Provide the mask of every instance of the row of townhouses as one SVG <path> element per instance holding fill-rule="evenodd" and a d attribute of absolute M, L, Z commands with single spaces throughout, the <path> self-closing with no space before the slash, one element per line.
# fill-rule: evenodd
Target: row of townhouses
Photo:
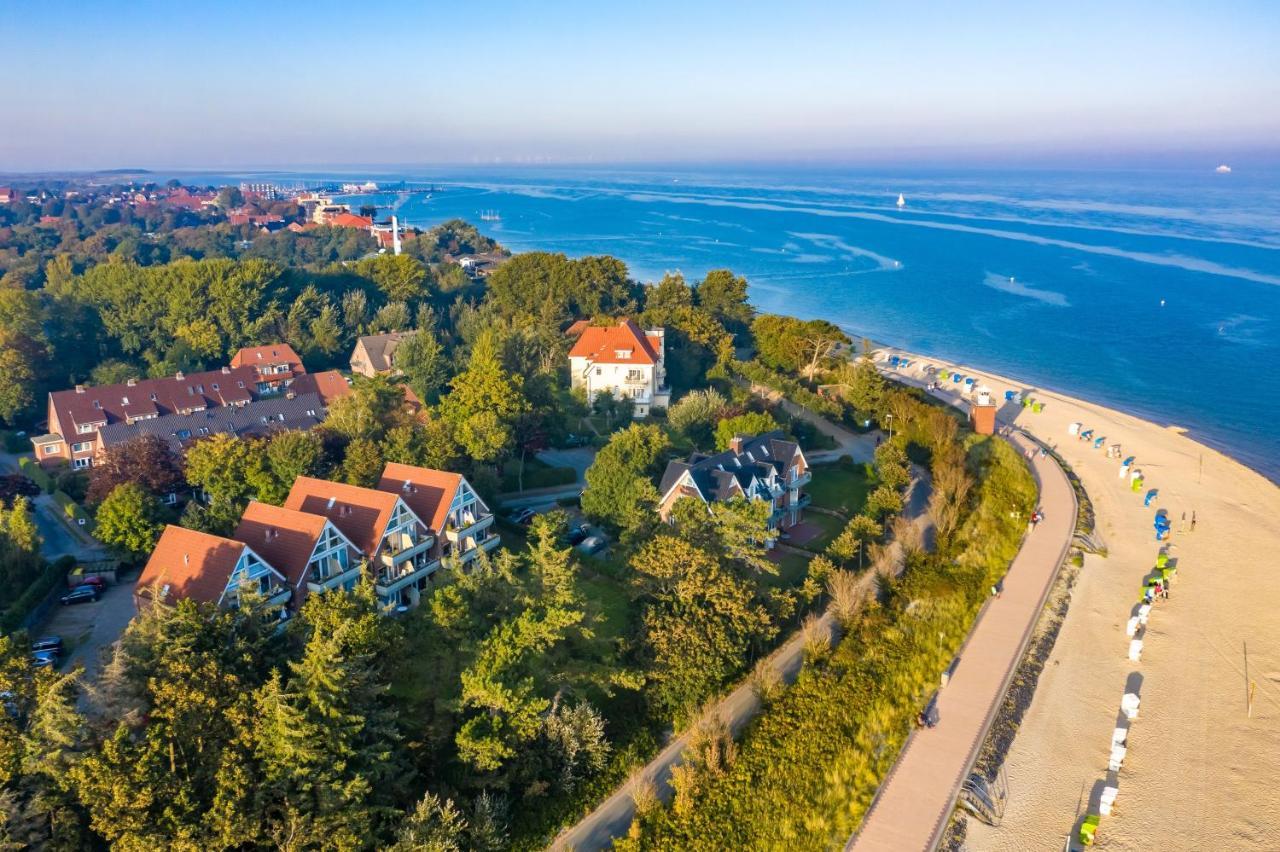
<path fill-rule="evenodd" d="M 308 374 L 294 350 L 287 343 L 243 348 L 220 370 L 149 379 L 130 379 L 122 383 L 89 387 L 79 384 L 73 389 L 49 393 L 47 408 L 48 432 L 32 439 L 36 461 L 46 466 L 65 462 L 77 469 L 89 468 L 108 447 L 144 435 L 157 435 L 167 440 L 176 451 L 191 441 L 219 433 L 254 435 L 281 429 L 310 428 L 322 421 L 329 403 L 350 391 L 347 381 L 336 371 Z"/>
<path fill-rule="evenodd" d="M 389 608 L 414 607 L 438 570 L 446 563 L 466 564 L 499 544 L 491 512 L 464 477 L 454 473 L 400 464 L 387 464 L 375 489 L 304 477 L 298 477 L 282 507 L 253 501 L 247 508 L 231 538 L 226 538 L 171 525 L 164 530 L 134 590 L 138 610 L 155 605 L 173 605 L 184 598 L 220 606 L 235 606 L 242 591 L 250 587 L 284 618 L 297 611 L 309 594 L 354 587 L 364 570 L 371 574 L 380 604 Z"/>

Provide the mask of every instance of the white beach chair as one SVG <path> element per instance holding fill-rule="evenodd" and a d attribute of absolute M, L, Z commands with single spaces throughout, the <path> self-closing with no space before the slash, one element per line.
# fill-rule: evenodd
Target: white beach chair
<path fill-rule="evenodd" d="M 1135 637 L 1139 626 L 1139 619 L 1137 616 L 1133 616 L 1128 619 L 1126 626 L 1126 633 L 1127 637 L 1131 638 Z"/>
<path fill-rule="evenodd" d="M 1103 816 L 1108 816 L 1110 815 L 1118 794 L 1118 788 L 1113 786 L 1106 786 L 1102 792 L 1099 803 L 1099 813 Z"/>
<path fill-rule="evenodd" d="M 1119 471 L 1119 479 L 1125 479 L 1129 474 L 1130 466 L 1126 465 L 1121 465 Z"/>
<path fill-rule="evenodd" d="M 1139 713 L 1140 699 L 1138 695 L 1133 693 L 1127 693 L 1122 697 L 1121 709 L 1124 713 L 1127 719 L 1132 720 L 1137 718 Z"/>
<path fill-rule="evenodd" d="M 1078 422 L 1074 422 L 1068 425 L 1068 434 L 1075 436 L 1079 434 L 1082 427 L 1082 423 Z"/>
<path fill-rule="evenodd" d="M 1128 729 L 1123 727 L 1116 727 L 1113 731 L 1111 746 L 1126 745 Z"/>
<path fill-rule="evenodd" d="M 1113 745 L 1110 754 L 1109 771 L 1120 771 L 1127 752 L 1127 747 L 1123 745 Z"/>
<path fill-rule="evenodd" d="M 1140 624 L 1145 627 L 1147 625 L 1152 606 L 1151 604 L 1144 604 L 1139 607 L 1138 616 L 1137 616 Z"/>
<path fill-rule="evenodd" d="M 1130 641 L 1128 656 L 1130 661 L 1136 662 L 1140 661 L 1143 645 L 1143 639 L 1134 639 Z"/>

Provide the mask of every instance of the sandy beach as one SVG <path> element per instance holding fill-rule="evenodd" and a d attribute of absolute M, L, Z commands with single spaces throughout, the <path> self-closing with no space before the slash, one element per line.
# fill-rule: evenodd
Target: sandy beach
<path fill-rule="evenodd" d="M 886 372 L 921 386 L 927 380 L 919 370 L 928 364 L 959 371 L 991 389 L 1002 405 L 1000 416 L 1054 446 L 1080 477 L 1096 509 L 1098 534 L 1109 549 L 1108 557 L 1087 556 L 1067 616 L 1006 763 L 1010 794 L 1002 827 L 992 829 L 970 818 L 967 847 L 976 852 L 1061 848 L 1086 806 L 1093 812 L 1104 782 L 1119 787 L 1113 814 L 1102 818 L 1096 844 L 1099 849 L 1272 849 L 1280 847 L 1280 669 L 1280 592 L 1267 567 L 1280 551 L 1280 488 L 1250 469 L 1170 428 L 1005 378 L 894 350 L 913 359 L 908 368 Z M 1179 570 L 1169 598 L 1153 607 L 1140 662 L 1130 662 L 1125 627 L 1161 546 L 1154 538 L 1153 517 L 1161 508 L 1173 519 L 1169 550 Z M 1141 698 L 1140 716 L 1131 723 L 1126 759 L 1119 773 L 1107 773 L 1111 734 L 1116 726 L 1122 694 L 1136 686 Z M 1145 475 L 1145 488 L 1137 494 L 1118 476 L 1120 462 L 1067 432 L 1076 421 L 1121 449 Z M 1038 414 L 1002 400 L 1007 389 L 1026 391 L 1045 406 Z M 1150 507 L 1142 506 L 1147 489 L 1159 490 Z M 1252 717 L 1247 714 L 1247 697 L 1253 687 Z M 962 386 L 946 382 L 947 394 Z"/>

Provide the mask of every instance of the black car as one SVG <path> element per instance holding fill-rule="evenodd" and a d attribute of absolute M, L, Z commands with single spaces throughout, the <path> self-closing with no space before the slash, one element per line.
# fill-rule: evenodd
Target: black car
<path fill-rule="evenodd" d="M 63 654 L 64 648 L 62 639 L 58 636 L 47 636 L 33 642 L 30 649 L 33 653 L 49 651 L 59 656 Z"/>
<path fill-rule="evenodd" d="M 89 585 L 82 585 L 77 587 L 67 594 L 60 597 L 60 602 L 64 606 L 89 602 L 97 602 L 100 596 L 100 592 L 96 587 Z"/>
<path fill-rule="evenodd" d="M 54 651 L 39 651 L 31 654 L 32 665 L 36 668 L 53 668 L 57 666 L 59 657 Z"/>
<path fill-rule="evenodd" d="M 587 524 L 582 524 L 575 526 L 569 528 L 568 535 L 568 541 L 571 546 L 575 546 L 583 542 L 590 534 L 590 530 Z"/>
<path fill-rule="evenodd" d="M 564 446 L 570 448 L 588 446 L 591 444 L 590 436 L 584 435 L 571 434 L 567 435 L 564 441 Z"/>
<path fill-rule="evenodd" d="M 533 508 L 525 508 L 516 511 L 510 517 L 511 522 L 520 525 L 526 525 L 530 523 L 537 513 Z"/>

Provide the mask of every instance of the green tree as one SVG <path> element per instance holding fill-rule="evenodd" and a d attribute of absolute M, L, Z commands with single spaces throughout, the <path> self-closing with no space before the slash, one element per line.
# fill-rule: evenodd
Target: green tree
<path fill-rule="evenodd" d="M 883 534 L 883 528 L 876 518 L 866 514 L 859 514 L 850 520 L 843 531 L 832 541 L 827 550 L 828 555 L 842 564 L 848 564 L 857 556 L 859 569 L 863 567 L 866 548 L 871 543 L 879 539 Z"/>
<path fill-rule="evenodd" d="M 263 456 L 258 444 L 224 433 L 220 433 L 196 442 L 188 449 L 186 459 L 186 476 L 189 483 L 207 496 L 207 504 L 209 529 L 227 534 L 234 528 L 250 499 L 256 495 L 254 483 L 263 481 Z"/>
<path fill-rule="evenodd" d="M 283 502 L 296 479 L 302 476 L 311 476 L 320 474 L 324 456 L 323 442 L 319 435 L 305 430 L 285 430 L 274 434 L 265 442 L 266 466 L 270 474 L 270 482 L 259 489 L 260 499 L 278 505 Z"/>
<path fill-rule="evenodd" d="M 366 438 L 356 438 L 348 444 L 343 464 L 343 477 L 347 483 L 363 487 L 372 487 L 376 485 L 384 465 L 383 457 L 378 444 Z"/>
<path fill-rule="evenodd" d="M 500 364 L 496 343 L 489 337 L 481 340 L 474 346 L 467 369 L 452 379 L 450 393 L 442 399 L 439 409 L 440 416 L 454 427 L 458 442 L 470 457 L 481 463 L 493 463 L 512 448 L 514 441 L 514 426 L 518 417 L 529 409 L 529 404 L 522 392 L 523 382 L 522 377 L 509 374 Z"/>
<path fill-rule="evenodd" d="M 745 331 L 754 315 L 754 311 L 748 302 L 747 281 L 744 277 L 736 276 L 728 269 L 710 270 L 697 287 L 696 294 L 698 305 L 712 314 L 730 329 Z"/>
<path fill-rule="evenodd" d="M 396 841 L 390 848 L 390 852 L 464 852 L 468 824 L 466 819 L 450 799 L 442 799 L 428 791 L 405 819 L 397 833 Z"/>
<path fill-rule="evenodd" d="M 371 279 L 391 302 L 407 302 L 421 298 L 427 294 L 425 286 L 426 276 L 426 269 L 420 261 L 408 254 L 383 254 L 360 262 L 357 266 L 358 273 Z"/>
<path fill-rule="evenodd" d="M 7 334 L 0 332 L 0 419 L 11 424 L 16 423 L 19 417 L 29 410 L 34 402 L 35 369 L 29 355 Z"/>
<path fill-rule="evenodd" d="M 720 420 L 716 425 L 715 438 L 717 450 L 727 450 L 735 436 L 752 437 L 772 431 L 780 427 L 770 414 L 763 412 L 747 412 L 737 416 Z"/>
<path fill-rule="evenodd" d="M 89 472 L 89 484 L 86 497 L 90 503 L 99 503 L 122 483 L 136 483 L 158 498 L 182 491 L 185 484 L 180 460 L 163 437 L 152 435 L 144 435 L 107 447 L 95 461 Z"/>
<path fill-rule="evenodd" d="M 136 483 L 124 483 L 119 485 L 102 501 L 97 511 L 94 535 L 106 545 L 132 559 L 138 559 L 151 552 L 164 528 L 161 505 L 157 499 Z"/>
<path fill-rule="evenodd" d="M 593 520 L 632 536 L 656 522 L 656 508 L 660 496 L 651 480 L 669 448 L 669 442 L 665 433 L 655 425 L 634 424 L 614 434 L 607 445 L 601 449 L 585 475 L 586 486 L 581 499 L 583 512 Z"/>
<path fill-rule="evenodd" d="M 357 377 L 350 393 L 334 401 L 325 422 L 325 427 L 350 439 L 363 438 L 377 442 L 382 440 L 389 429 L 404 422 L 405 418 L 403 388 L 387 376 L 377 376 L 371 378 Z"/>
<path fill-rule="evenodd" d="M 426 404 L 435 404 L 449 377 L 447 362 L 443 348 L 431 330 L 420 329 L 400 342 L 394 353 L 395 367 L 403 373 L 405 380 L 416 395 Z"/>
<path fill-rule="evenodd" d="M 692 390 L 682 397 L 668 411 L 668 423 L 673 428 L 689 437 L 697 443 L 704 446 L 712 442 L 712 430 L 729 404 L 724 396 L 714 389 Z"/>

